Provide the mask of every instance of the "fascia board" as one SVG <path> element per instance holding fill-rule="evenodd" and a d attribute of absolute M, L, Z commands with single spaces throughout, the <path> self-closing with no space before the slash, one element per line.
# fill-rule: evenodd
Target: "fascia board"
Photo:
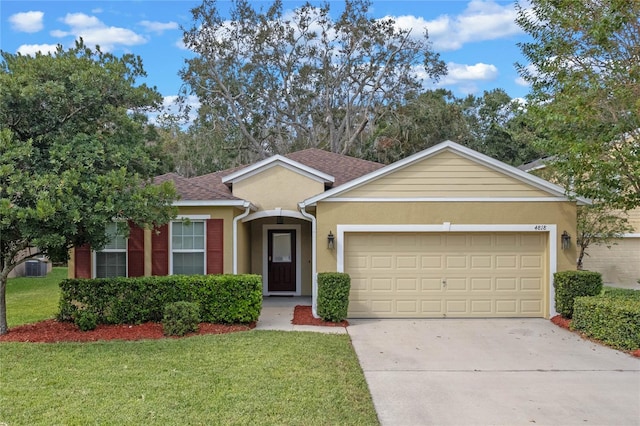
<path fill-rule="evenodd" d="M 257 207 L 246 200 L 242 200 L 238 199 L 239 200 L 181 200 L 173 202 L 172 205 L 178 207 L 196 207 L 200 206 L 207 207 L 230 207 L 245 208 L 250 207 L 252 211 L 257 211 Z"/>
<path fill-rule="evenodd" d="M 276 155 L 244 168 L 226 176 L 222 179 L 222 183 L 233 183 L 238 182 L 262 172 L 276 166 L 280 166 L 314 180 L 324 183 L 333 183 L 336 179 L 332 176 L 280 155 Z"/>

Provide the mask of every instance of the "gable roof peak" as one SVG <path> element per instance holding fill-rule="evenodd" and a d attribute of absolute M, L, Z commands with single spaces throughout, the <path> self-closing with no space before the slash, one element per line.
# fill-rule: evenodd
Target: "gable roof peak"
<path fill-rule="evenodd" d="M 332 175 L 325 173 L 286 157 L 277 154 L 229 174 L 222 178 L 222 183 L 231 183 L 240 181 L 276 166 L 282 166 L 312 179 L 326 183 L 333 183 L 335 179 Z"/>
<path fill-rule="evenodd" d="M 301 203 L 302 206 L 314 205 L 319 201 L 329 198 L 384 176 L 418 162 L 446 151 L 454 152 L 463 157 L 547 192 L 557 197 L 567 197 L 563 188 L 486 155 L 447 139 L 438 144 L 374 171 L 351 181 L 346 184 L 310 198 Z M 589 204 L 588 200 L 581 198 L 576 198 L 580 204 Z"/>

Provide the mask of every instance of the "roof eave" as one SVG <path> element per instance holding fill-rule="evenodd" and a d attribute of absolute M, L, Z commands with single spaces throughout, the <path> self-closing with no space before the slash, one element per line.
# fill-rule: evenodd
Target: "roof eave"
<path fill-rule="evenodd" d="M 372 180 L 386 175 L 414 163 L 448 150 L 456 153 L 528 184 L 559 197 L 564 197 L 568 202 L 573 195 L 568 196 L 563 188 L 497 160 L 451 141 L 447 140 L 439 144 L 410 156 L 372 172 L 352 181 L 305 200 L 301 204 L 304 206 L 315 206 L 318 202 L 362 185 Z M 579 197 L 575 198 L 579 205 L 587 205 L 591 204 L 589 200 Z"/>
<path fill-rule="evenodd" d="M 256 211 L 257 207 L 250 202 L 246 200 L 238 199 L 233 200 L 179 200 L 174 202 L 172 206 L 181 207 L 196 207 L 200 206 L 205 207 L 230 207 L 245 208 L 250 207 L 252 211 Z"/>
<path fill-rule="evenodd" d="M 276 155 L 260 161 L 226 176 L 221 179 L 222 183 L 227 184 L 231 184 L 245 179 L 270 168 L 279 165 L 323 183 L 334 183 L 335 177 L 308 166 L 280 155 Z"/>

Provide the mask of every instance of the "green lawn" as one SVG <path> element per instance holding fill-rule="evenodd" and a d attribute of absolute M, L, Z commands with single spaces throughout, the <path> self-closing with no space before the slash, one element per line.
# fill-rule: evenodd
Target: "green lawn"
<path fill-rule="evenodd" d="M 222 335 L 206 335 L 183 338 L 131 342 L 117 341 L 107 342 L 42 344 L 0 342 L 0 425 L 103 424 L 139 425 L 169 424 L 256 425 L 377 425 L 378 421 L 366 383 L 348 335 L 254 330 Z M 47 278 L 10 279 L 7 295 L 9 323 L 15 325 L 53 317 L 57 311 L 58 281 L 66 276 L 66 269 L 60 268 Z"/>
<path fill-rule="evenodd" d="M 58 284 L 67 277 L 67 267 L 54 267 L 51 273 L 44 277 L 29 277 L 9 278 L 6 291 L 7 317 L 8 326 L 11 327 L 18 325 L 35 322 L 55 317 L 58 308 L 59 298 L 59 288 Z"/>
<path fill-rule="evenodd" d="M 359 425 L 374 425 L 378 423 L 364 377 L 347 335 L 253 330 L 223 335 L 212 335 L 150 341 L 47 344 L 0 343 L 1 374 L 0 395 L 0 421 L 10 425 L 93 424 L 198 424 Z"/>

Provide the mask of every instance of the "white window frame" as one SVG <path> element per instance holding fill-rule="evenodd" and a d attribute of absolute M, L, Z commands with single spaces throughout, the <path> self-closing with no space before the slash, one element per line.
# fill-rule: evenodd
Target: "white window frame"
<path fill-rule="evenodd" d="M 169 274 L 174 276 L 174 253 L 203 253 L 203 269 L 202 274 L 205 276 L 207 267 L 207 224 L 206 220 L 210 219 L 210 215 L 181 215 L 170 222 L 169 239 Z M 202 222 L 204 226 L 203 229 L 203 249 L 174 249 L 173 245 L 174 223 L 184 223 L 186 219 L 192 222 Z"/>
<path fill-rule="evenodd" d="M 128 237 L 124 238 L 125 242 L 125 246 L 124 249 L 109 249 L 105 248 L 101 250 L 92 250 L 92 257 L 93 263 L 92 274 L 92 278 L 97 278 L 97 274 L 98 264 L 97 266 L 98 258 L 98 253 L 125 253 L 125 274 L 118 277 L 128 277 L 128 260 L 129 262 L 128 253 Z M 126 222 L 121 221 L 115 221 L 111 223 L 116 223 L 118 224 Z"/>

